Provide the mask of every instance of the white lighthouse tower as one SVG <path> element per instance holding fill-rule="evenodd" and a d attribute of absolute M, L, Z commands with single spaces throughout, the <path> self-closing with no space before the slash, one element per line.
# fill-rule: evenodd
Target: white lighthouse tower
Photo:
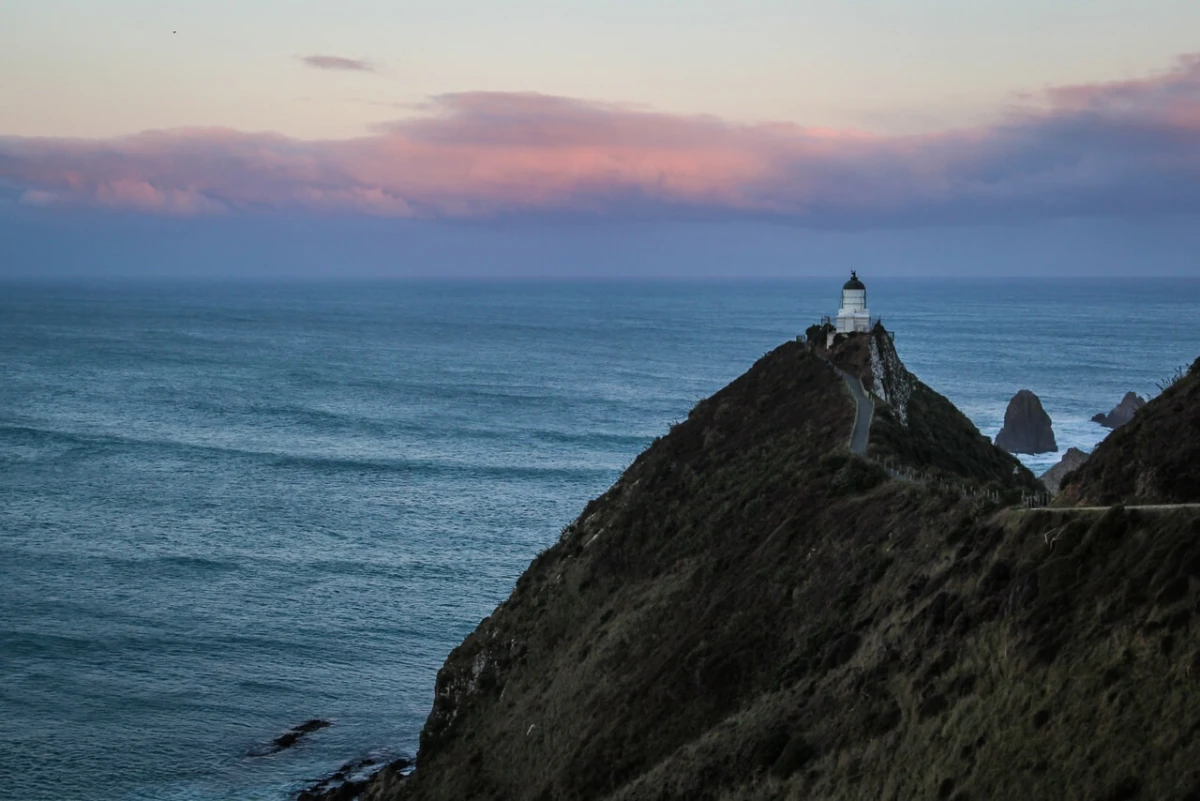
<path fill-rule="evenodd" d="M 857 278 L 856 271 L 852 271 L 850 280 L 845 283 L 842 290 L 840 307 L 836 318 L 835 333 L 840 334 L 846 334 L 858 332 L 866 332 L 870 330 L 870 315 L 867 306 L 865 285 Z"/>

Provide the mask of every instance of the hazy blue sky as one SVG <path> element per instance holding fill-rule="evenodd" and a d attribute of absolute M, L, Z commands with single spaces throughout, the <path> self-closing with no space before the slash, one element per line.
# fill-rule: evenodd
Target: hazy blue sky
<path fill-rule="evenodd" d="M 0 17 L 0 275 L 279 272 L 301 274 L 772 274 L 819 271 L 852 259 L 867 272 L 1198 274 L 1196 230 L 1200 229 L 1200 56 L 1200 3 L 1190 0 L 911 0 L 631 2 L 300 0 L 6 0 Z"/>

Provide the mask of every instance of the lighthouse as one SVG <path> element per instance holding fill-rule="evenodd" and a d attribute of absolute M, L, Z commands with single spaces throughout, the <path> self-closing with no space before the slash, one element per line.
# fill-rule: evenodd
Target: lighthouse
<path fill-rule="evenodd" d="M 835 333 L 840 334 L 848 334 L 858 332 L 866 332 L 870 330 L 870 316 L 866 300 L 866 287 L 857 276 L 856 271 L 852 271 L 849 281 L 844 284 L 841 295 L 841 304 L 836 318 Z"/>
<path fill-rule="evenodd" d="M 819 346 L 823 341 L 825 350 L 833 347 L 838 337 L 845 338 L 850 335 L 858 333 L 870 333 L 877 327 L 882 329 L 882 320 L 878 319 L 872 320 L 867 306 L 866 287 L 858 277 L 856 271 L 851 271 L 850 278 L 842 287 L 840 307 L 835 319 L 824 315 L 818 324 L 814 324 L 807 329 L 804 340 L 812 346 Z M 888 336 L 894 339 L 894 333 L 885 331 Z"/>

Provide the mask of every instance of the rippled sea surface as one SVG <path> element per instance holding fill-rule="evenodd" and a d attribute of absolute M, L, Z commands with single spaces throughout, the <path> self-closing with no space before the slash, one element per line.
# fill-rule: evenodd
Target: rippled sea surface
<path fill-rule="evenodd" d="M 285 799 L 306 781 L 367 753 L 412 754 L 431 700 L 435 672 L 451 648 L 502 600 L 528 562 L 656 436 L 770 349 L 836 308 L 841 276 L 824 281 L 761 283 L 407 283 L 332 285 L 97 284 L 0 286 L 0 796 L 24 799 Z M 1088 418 L 1113 406 L 1127 390 L 1153 394 L 1156 382 L 1200 355 L 1200 281 L 868 281 L 871 311 L 884 317 L 909 368 L 960 406 L 986 434 L 996 434 L 1008 399 L 1020 387 L 1037 392 L 1053 419 L 1060 446 L 1092 447 L 1106 432 Z M 335 723 L 277 756 L 255 759 L 245 753 L 311 716 Z M 1056 461 L 1053 455 L 1027 461 L 1038 470 Z"/>

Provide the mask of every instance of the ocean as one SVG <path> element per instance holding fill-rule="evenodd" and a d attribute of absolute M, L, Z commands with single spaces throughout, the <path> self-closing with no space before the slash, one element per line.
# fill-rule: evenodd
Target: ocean
<path fill-rule="evenodd" d="M 0 798 L 46 800 L 279 801 L 348 760 L 369 755 L 412 755 L 431 702 L 435 673 L 449 651 L 504 598 L 523 569 L 647 444 L 767 351 L 836 309 L 842 275 L 826 279 L 766 282 L 521 282 L 0 284 Z M 1008 399 L 1021 387 L 1036 391 L 1052 418 L 1060 447 L 1091 448 L 1108 432 L 1089 420 L 1131 390 L 1153 395 L 1157 382 L 1200 355 L 1200 280 L 873 280 L 866 275 L 871 311 L 896 333 L 896 348 L 913 373 L 955 402 L 986 435 L 998 432 Z M 274 757 L 246 756 L 295 724 L 318 716 L 334 723 Z M 1051 455 L 1025 460 L 1039 473 L 1058 459 Z"/>

